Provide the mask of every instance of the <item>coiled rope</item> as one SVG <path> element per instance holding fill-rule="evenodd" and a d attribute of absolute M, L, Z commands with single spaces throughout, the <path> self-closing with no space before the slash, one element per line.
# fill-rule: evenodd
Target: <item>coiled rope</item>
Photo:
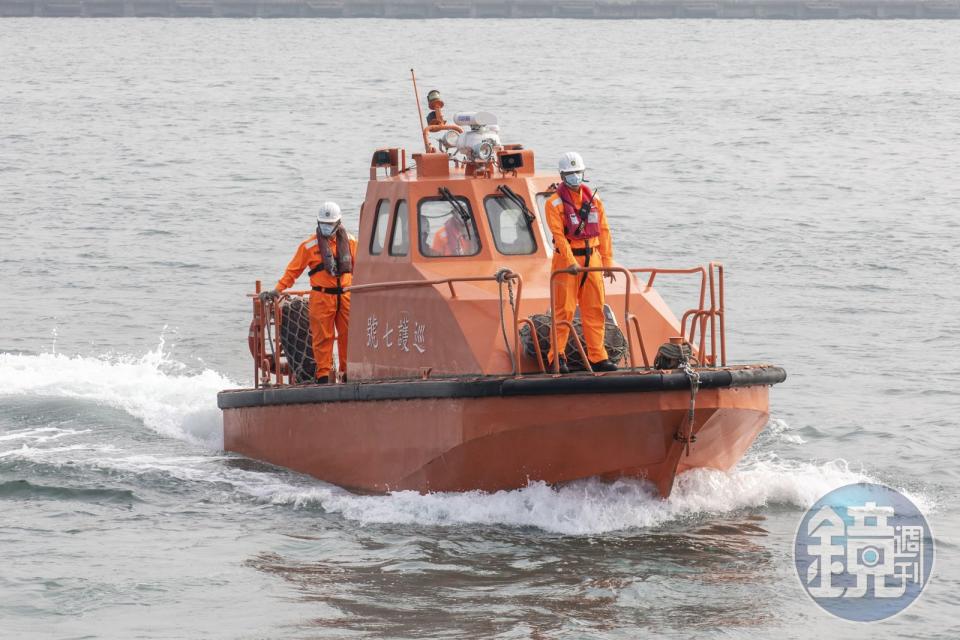
<path fill-rule="evenodd" d="M 682 423 L 673 437 L 684 445 L 685 454 L 689 456 L 691 443 L 696 442 L 696 437 L 693 433 L 695 418 L 695 405 L 697 393 L 701 384 L 700 375 L 693 367 L 690 362 L 690 353 L 688 350 L 681 348 L 680 364 L 680 368 L 687 377 L 690 384 L 690 399 L 688 412 L 686 422 L 686 431 L 684 434 L 682 428 Z"/>

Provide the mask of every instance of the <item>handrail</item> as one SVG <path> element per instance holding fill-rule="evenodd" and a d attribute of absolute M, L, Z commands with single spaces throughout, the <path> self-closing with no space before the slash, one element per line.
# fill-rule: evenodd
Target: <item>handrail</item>
<path fill-rule="evenodd" d="M 534 350 L 537 362 L 541 373 L 546 373 L 546 368 L 543 361 L 541 350 L 539 347 L 539 338 L 533 321 L 529 318 L 520 318 L 517 323 L 518 331 L 520 325 L 525 325 L 529 327 L 531 334 L 531 336 L 536 345 Z"/>
<path fill-rule="evenodd" d="M 718 283 L 720 339 L 721 359 L 721 366 L 726 366 L 725 326 L 724 286 L 724 268 L 722 263 L 716 263 L 710 262 L 711 269 L 716 267 L 718 274 Z"/>
<path fill-rule="evenodd" d="M 485 282 L 499 282 L 497 275 L 490 276 L 470 276 L 425 280 L 411 280 L 373 283 L 347 286 L 343 290 L 348 293 L 360 293 L 393 289 L 412 288 L 441 285 L 447 285 L 452 298 L 457 298 L 454 283 Z M 523 283 L 522 277 L 515 272 L 508 270 L 501 276 L 504 281 L 511 280 L 515 282 L 516 290 L 514 305 L 512 307 L 513 344 L 511 364 L 516 376 L 521 374 L 521 341 L 519 332 L 520 322 L 517 316 L 522 301 Z M 259 320 L 258 326 L 261 338 L 256 347 L 255 379 L 259 388 L 260 372 L 262 364 L 260 356 L 266 357 L 266 342 L 269 322 L 262 311 L 263 305 L 259 299 L 261 284 L 257 281 L 255 294 L 246 294 L 253 299 L 255 321 Z M 282 346 L 278 338 L 274 352 L 274 366 L 277 383 L 283 385 L 283 373 L 280 362 Z M 282 297 L 311 295 L 312 290 L 287 290 L 279 294 Z M 282 308 L 280 304 L 273 304 L 274 312 L 274 326 L 279 327 L 282 321 Z M 263 384 L 269 383 L 269 372 L 267 378 Z M 291 372 L 287 380 L 293 380 Z"/>
<path fill-rule="evenodd" d="M 696 330 L 695 323 L 699 318 L 701 342 L 698 351 L 702 357 L 705 347 L 706 324 L 709 316 L 711 345 L 709 358 L 713 361 L 709 363 L 716 365 L 717 345 L 717 318 L 719 318 L 720 365 L 726 367 L 724 287 L 724 271 L 722 263 L 712 261 L 706 266 L 683 269 L 671 269 L 649 268 L 630 269 L 633 273 L 649 272 L 650 276 L 646 286 L 650 288 L 658 274 L 684 274 L 701 273 L 701 284 L 698 309 L 687 310 L 681 321 L 681 336 L 685 336 L 685 323 L 688 316 L 692 316 L 689 342 L 693 343 Z M 704 307 L 709 282 L 710 304 L 709 310 Z"/>
<path fill-rule="evenodd" d="M 255 388 L 270 385 L 274 375 L 278 386 L 283 384 L 283 346 L 278 334 L 270 341 L 270 332 L 271 316 L 267 309 L 273 310 L 272 320 L 274 327 L 279 328 L 282 322 L 282 307 L 275 302 L 265 306 L 260 299 L 261 281 L 257 280 L 255 289 L 257 293 L 247 295 L 252 297 L 254 320 L 256 330 L 255 337 L 260 338 L 254 342 L 254 374 Z M 272 366 L 266 348 L 268 340 L 273 343 L 272 354 Z M 292 370 L 288 375 L 288 383 L 292 378 Z"/>
<path fill-rule="evenodd" d="M 723 264 L 712 262 L 707 266 L 679 269 L 648 267 L 633 268 L 617 267 L 582 267 L 578 265 L 565 269 L 552 271 L 550 281 L 550 308 L 554 310 L 554 280 L 559 275 L 574 275 L 593 272 L 616 272 L 624 274 L 626 278 L 624 301 L 623 323 L 626 328 L 626 339 L 631 370 L 636 368 L 634 351 L 632 347 L 632 331 L 636 329 L 638 341 L 645 366 L 650 366 L 637 317 L 630 312 L 630 307 L 632 274 L 650 273 L 644 290 L 651 289 L 658 274 L 701 274 L 701 285 L 699 297 L 699 308 L 690 310 L 683 315 L 680 328 L 681 336 L 686 336 L 685 329 L 686 318 L 692 315 L 690 334 L 691 344 L 695 335 L 695 323 L 699 318 L 701 343 L 697 353 L 705 360 L 702 364 L 716 365 L 716 320 L 719 315 L 720 323 L 720 365 L 726 367 L 725 331 L 723 286 Z M 706 327 L 708 316 L 710 321 L 711 346 L 709 355 L 704 356 Z M 551 346 L 557 344 L 556 323 L 551 322 Z M 708 283 L 710 294 L 710 309 L 704 309 Z M 559 375 L 559 354 L 555 354 L 554 373 Z M 717 305 L 716 288 L 719 288 L 719 309 Z M 716 281 L 713 275 L 717 272 Z"/>
<path fill-rule="evenodd" d="M 636 331 L 643 361 L 645 368 L 649 368 L 650 364 L 644 343 L 638 317 L 634 314 L 630 312 L 627 323 L 632 322 L 635 331 Z M 629 348 L 629 336 L 628 338 L 628 350 Z"/>
<path fill-rule="evenodd" d="M 557 276 L 599 272 L 622 273 L 626 279 L 623 315 L 630 369 L 637 369 L 633 338 L 635 332 L 644 368 L 651 366 L 643 337 L 639 318 L 630 311 L 633 274 L 649 273 L 644 290 L 649 290 L 659 274 L 700 274 L 699 308 L 687 310 L 680 320 L 680 336 L 692 344 L 699 337 L 697 353 L 704 365 L 717 366 L 717 332 L 719 323 L 719 360 L 721 366 L 726 366 L 724 274 L 723 264 L 711 262 L 706 266 L 683 269 L 604 267 L 573 267 L 552 272 L 550 278 L 550 310 L 554 308 L 555 294 L 553 285 Z M 282 304 L 277 303 L 266 305 L 260 301 L 261 282 L 257 281 L 255 294 L 247 294 L 253 298 L 254 321 L 258 334 L 254 347 L 254 375 L 257 388 L 273 383 L 284 385 L 283 347 L 278 332 L 283 320 Z M 515 282 L 516 289 L 515 301 L 512 307 L 513 344 L 512 357 L 513 375 L 522 377 L 521 361 L 522 345 L 520 334 L 521 325 L 527 324 L 536 343 L 535 356 L 540 373 L 548 373 L 533 323 L 527 318 L 518 318 L 522 300 L 523 280 L 521 275 L 509 270 L 501 275 L 502 280 Z M 498 276 L 455 277 L 435 279 L 369 283 L 345 287 L 343 291 L 355 293 L 433 286 L 447 286 L 451 298 L 457 298 L 456 283 L 498 282 Z M 569 328 L 588 371 L 592 371 L 583 345 L 570 323 Z M 271 323 L 277 333 L 271 355 L 267 351 L 267 342 L 270 338 Z M 311 294 L 311 290 L 288 290 L 280 296 L 303 296 Z M 557 322 L 551 322 L 550 334 L 551 346 L 557 343 Z M 559 357 L 555 357 L 551 373 L 559 376 Z M 706 339 L 708 318 L 710 338 L 708 353 Z M 292 382 L 294 373 L 291 369 L 285 376 Z M 708 285 L 710 307 L 706 307 Z M 687 319 L 691 322 L 687 331 Z"/>
<path fill-rule="evenodd" d="M 423 129 L 428 133 L 436 133 L 436 132 L 449 130 L 450 131 L 454 131 L 461 134 L 463 133 L 463 128 L 455 124 L 448 124 L 438 124 L 428 125 Z"/>
<path fill-rule="evenodd" d="M 700 333 L 702 338 L 705 336 L 706 316 L 701 316 L 699 312 L 703 311 L 704 307 L 708 277 L 707 268 L 702 265 L 697 267 L 685 268 L 663 268 L 649 267 L 630 269 L 633 273 L 650 273 L 646 286 L 646 290 L 651 289 L 657 275 L 662 274 L 668 274 L 679 275 L 700 273 L 701 279 L 698 307 L 687 311 L 682 317 L 680 325 L 681 338 L 685 336 L 685 324 L 687 316 L 693 313 L 690 332 L 689 343 L 693 344 L 695 333 L 694 321 L 699 317 L 701 321 Z M 712 272 L 709 277 L 711 290 L 711 310 L 714 309 Z M 705 345 L 702 339 L 697 352 L 702 357 Z M 713 353 L 715 354 L 715 347 Z"/>

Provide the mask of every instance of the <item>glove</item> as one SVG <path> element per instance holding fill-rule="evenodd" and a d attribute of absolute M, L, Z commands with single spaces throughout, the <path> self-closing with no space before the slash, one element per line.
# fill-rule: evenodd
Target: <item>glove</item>
<path fill-rule="evenodd" d="M 611 284 L 615 282 L 616 281 L 616 277 L 614 272 L 609 270 L 605 270 L 604 272 L 603 270 L 603 277 L 608 279 Z"/>
<path fill-rule="evenodd" d="M 264 291 L 259 294 L 260 301 L 264 303 L 277 299 L 281 293 L 276 289 L 272 289 L 268 291 Z"/>

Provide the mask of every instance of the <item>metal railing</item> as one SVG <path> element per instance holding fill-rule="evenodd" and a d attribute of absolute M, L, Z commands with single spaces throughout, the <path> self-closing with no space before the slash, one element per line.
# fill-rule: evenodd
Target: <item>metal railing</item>
<path fill-rule="evenodd" d="M 644 368 L 650 368 L 651 364 L 639 318 L 631 311 L 632 275 L 637 274 L 650 274 L 642 291 L 650 291 L 658 275 L 699 275 L 701 280 L 697 306 L 686 311 L 680 319 L 680 333 L 683 341 L 691 344 L 694 354 L 702 366 L 726 366 L 723 265 L 718 262 L 708 265 L 684 269 L 605 267 L 574 268 L 552 272 L 550 279 L 550 310 L 554 308 L 554 282 L 558 276 L 598 272 L 611 272 L 624 274 L 626 281 L 622 319 L 630 369 L 637 369 L 634 335 Z M 276 386 L 294 383 L 293 371 L 286 361 L 280 334 L 283 318 L 283 298 L 310 295 L 310 290 L 295 290 L 283 292 L 277 300 L 266 303 L 260 300 L 261 282 L 257 281 L 255 294 L 251 294 L 253 305 L 253 319 L 249 339 L 254 362 L 255 387 Z M 534 323 L 528 318 L 517 318 L 522 301 L 523 279 L 518 273 L 507 270 L 498 275 L 371 283 L 346 287 L 345 291 L 356 293 L 411 288 L 446 286 L 452 299 L 457 299 L 457 283 L 496 282 L 502 284 L 509 281 L 516 287 L 514 302 L 510 304 L 512 335 L 506 342 L 514 376 L 522 376 L 521 356 L 523 349 L 519 327 L 527 325 L 536 344 L 535 357 L 539 373 L 547 373 Z M 570 321 L 563 321 L 588 371 L 592 372 L 585 348 Z M 557 323 L 551 322 L 550 345 L 557 343 Z M 554 358 L 552 374 L 559 375 L 559 358 Z M 500 314 L 505 313 L 501 303 Z"/>
<path fill-rule="evenodd" d="M 285 362 L 279 328 L 283 321 L 283 306 L 281 302 L 285 297 L 310 295 L 311 290 L 289 290 L 281 293 L 276 301 L 265 303 L 260 300 L 261 282 L 256 281 L 256 293 L 252 294 L 254 319 L 250 337 L 255 365 L 255 387 L 283 385 L 285 375 L 289 384 L 293 382 L 292 372 Z M 505 269 L 500 275 L 457 277 L 429 280 L 409 280 L 364 284 L 345 287 L 344 291 L 352 294 L 375 291 L 438 286 L 447 285 L 451 298 L 457 299 L 455 284 L 460 283 L 491 282 L 501 283 L 509 281 L 517 288 L 511 305 L 512 321 L 509 325 L 513 327 L 511 359 L 514 374 L 520 374 L 522 346 L 519 331 L 521 323 L 517 316 L 522 300 L 523 281 L 521 275 Z"/>
<path fill-rule="evenodd" d="M 632 337 L 635 331 L 645 369 L 651 367 L 638 317 L 630 311 L 632 274 L 650 273 L 644 290 L 650 291 L 658 274 L 701 274 L 701 282 L 698 306 L 685 312 L 680 323 L 681 336 L 686 343 L 694 344 L 698 325 L 700 330 L 700 347 L 694 347 L 694 354 L 702 365 L 716 366 L 718 336 L 720 348 L 720 366 L 726 366 L 723 265 L 712 261 L 709 265 L 685 269 L 605 267 L 576 267 L 552 272 L 550 280 L 550 309 L 554 308 L 554 283 L 557 276 L 601 272 L 622 273 L 626 279 L 623 316 L 630 368 L 637 369 Z M 581 342 L 570 321 L 562 321 L 570 330 L 570 334 L 588 372 L 592 371 Z M 557 322 L 551 322 L 551 346 L 557 343 Z M 555 357 L 552 363 L 553 373 L 559 376 L 559 358 Z M 706 352 L 706 337 L 708 320 L 710 328 L 710 351 Z M 542 372 L 546 372 L 542 360 L 537 358 Z M 709 309 L 704 307 L 708 292 L 710 303 Z M 689 317 L 690 323 L 689 334 L 685 329 Z M 719 335 L 716 329 L 719 320 Z"/>
<path fill-rule="evenodd" d="M 695 343 L 696 332 L 698 325 L 700 330 L 700 343 L 696 353 L 702 364 L 717 366 L 717 341 L 720 347 L 719 360 L 721 366 L 726 366 L 724 303 L 724 268 L 721 263 L 711 262 L 706 266 L 684 269 L 666 269 L 650 268 L 630 269 L 635 273 L 651 273 L 646 285 L 647 290 L 651 289 L 657 274 L 701 274 L 701 282 L 698 307 L 687 311 L 682 316 L 680 325 L 681 335 L 691 345 Z M 708 320 L 710 325 L 710 351 L 705 353 L 705 339 Z M 707 293 L 709 293 L 710 308 L 704 308 Z M 689 333 L 685 330 L 688 317 L 690 321 Z"/>

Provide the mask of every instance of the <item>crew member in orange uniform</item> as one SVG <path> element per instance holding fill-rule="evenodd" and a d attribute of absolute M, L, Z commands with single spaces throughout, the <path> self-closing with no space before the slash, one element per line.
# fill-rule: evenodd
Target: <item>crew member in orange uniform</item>
<path fill-rule="evenodd" d="M 584 163 L 579 153 L 567 152 L 560 159 L 559 166 L 561 181 L 555 194 L 546 201 L 545 212 L 555 248 L 552 265 L 554 271 L 577 267 L 608 267 L 613 265 L 613 252 L 609 229 L 602 201 L 583 183 Z M 593 371 L 617 371 L 617 366 L 609 360 L 604 344 L 604 284 L 600 271 L 579 274 L 559 275 L 554 282 L 554 300 L 553 317 L 555 322 L 572 321 L 578 302 L 588 358 Z M 555 354 L 559 351 L 561 373 L 569 373 L 564 355 L 569 335 L 569 328 L 563 324 L 557 324 L 557 341 L 561 348 L 551 345 L 549 356 L 552 371 Z M 616 276 L 607 270 L 602 275 L 614 281 Z"/>
<path fill-rule="evenodd" d="M 478 250 L 475 237 L 471 237 L 465 224 L 458 215 L 453 214 L 435 235 L 430 249 L 438 256 L 461 256 L 475 254 Z"/>
<path fill-rule="evenodd" d="M 312 291 L 309 301 L 309 313 L 313 352 L 316 365 L 316 378 L 321 384 L 330 381 L 330 370 L 333 365 L 333 343 L 335 335 L 338 347 L 339 371 L 345 373 L 350 309 L 350 295 L 342 290 L 351 285 L 357 240 L 342 227 L 342 211 L 335 202 L 324 202 L 321 206 L 317 218 L 317 232 L 300 244 L 293 258 L 289 263 L 284 274 L 272 291 L 264 292 L 263 297 L 276 298 L 280 292 L 291 287 L 304 270 L 308 269 Z"/>

